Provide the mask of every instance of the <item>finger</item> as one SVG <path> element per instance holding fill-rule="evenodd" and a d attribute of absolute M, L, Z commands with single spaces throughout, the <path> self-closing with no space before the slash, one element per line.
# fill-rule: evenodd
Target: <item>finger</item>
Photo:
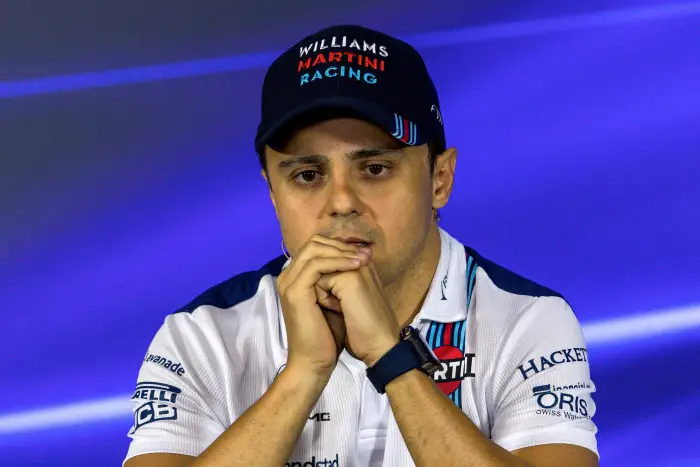
<path fill-rule="evenodd" d="M 357 251 L 358 247 L 356 244 L 349 244 L 332 238 L 324 235 L 316 234 L 309 239 L 312 241 L 335 247 L 342 250 L 352 252 Z"/>
<path fill-rule="evenodd" d="M 357 290 L 367 285 L 370 280 L 367 276 L 370 272 L 361 273 L 368 266 L 364 265 L 349 271 L 340 271 L 324 274 L 320 277 L 316 283 L 316 288 L 323 290 L 327 294 L 336 297 L 341 296 L 344 292 L 351 292 L 349 289 Z"/>
<path fill-rule="evenodd" d="M 320 235 L 314 235 L 308 239 L 296 253 L 295 258 L 306 258 L 318 255 L 318 252 L 330 249 L 336 250 L 342 252 L 353 253 L 357 251 L 357 246 L 349 244 Z"/>
<path fill-rule="evenodd" d="M 345 321 L 341 314 L 327 310 L 322 310 L 327 323 L 334 337 L 336 345 L 336 356 L 339 356 L 342 352 L 345 346 L 346 330 Z"/>
<path fill-rule="evenodd" d="M 287 293 L 306 294 L 310 292 L 315 295 L 315 285 L 324 274 L 329 274 L 354 270 L 362 266 L 362 260 L 358 258 L 338 257 L 316 257 L 304 262 L 295 280 L 291 282 L 287 289 Z"/>
<path fill-rule="evenodd" d="M 371 259 L 372 255 L 372 249 L 368 246 L 361 247 L 356 244 L 347 244 L 343 242 L 333 239 L 321 237 L 323 239 L 330 245 L 335 246 L 341 250 L 351 252 L 362 255 L 363 260 L 364 258 Z"/>
<path fill-rule="evenodd" d="M 374 263 L 370 260 L 363 264 L 364 267 L 361 269 L 361 273 L 366 277 L 366 279 L 374 281 L 377 284 L 381 284 L 380 278 Z"/>
<path fill-rule="evenodd" d="M 314 287 L 317 299 L 317 303 L 323 308 L 329 309 L 338 313 L 342 312 L 340 305 L 340 301 L 334 296 L 328 292 L 317 285 L 314 285 Z"/>
<path fill-rule="evenodd" d="M 369 261 L 369 257 L 363 253 L 356 253 L 342 252 L 331 247 L 322 247 L 316 250 L 316 255 L 309 258 L 297 258 L 286 268 L 283 275 L 278 282 L 278 289 L 280 293 L 284 293 L 287 288 L 297 280 L 299 276 L 307 267 L 309 262 L 313 261 L 320 258 L 327 259 L 340 259 L 358 266 L 365 264 Z"/>
<path fill-rule="evenodd" d="M 364 264 L 369 260 L 369 256 L 364 252 L 342 250 L 334 246 L 313 241 L 309 241 L 303 248 L 299 255 L 295 257 L 285 270 L 283 275 L 281 274 L 278 283 L 278 288 L 281 293 L 285 290 L 287 286 L 294 282 L 305 267 L 306 263 L 312 259 L 320 257 L 325 258 L 339 258 L 358 259 Z"/>

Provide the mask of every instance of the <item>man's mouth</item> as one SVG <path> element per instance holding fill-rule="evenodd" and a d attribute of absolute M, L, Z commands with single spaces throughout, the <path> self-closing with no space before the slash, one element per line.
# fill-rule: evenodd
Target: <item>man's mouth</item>
<path fill-rule="evenodd" d="M 360 238 L 352 237 L 337 237 L 334 239 L 341 241 L 346 244 L 358 247 L 359 248 L 367 248 L 371 246 L 371 242 Z"/>

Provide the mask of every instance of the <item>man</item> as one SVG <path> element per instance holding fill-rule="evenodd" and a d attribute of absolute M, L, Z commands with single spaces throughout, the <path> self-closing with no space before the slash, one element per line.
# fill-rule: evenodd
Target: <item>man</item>
<path fill-rule="evenodd" d="M 255 144 L 290 257 L 281 256 L 257 271 L 239 275 L 210 289 L 177 313 L 167 317 L 146 354 L 132 401 L 135 418 L 126 467 L 229 466 L 535 466 L 597 467 L 598 463 L 591 381 L 584 339 L 576 317 L 563 297 L 490 262 L 439 228 L 437 211 L 448 203 L 454 180 L 456 150 L 447 149 L 437 94 L 420 55 L 407 43 L 356 25 L 327 28 L 302 40 L 277 59 L 267 72 L 262 93 L 262 118 Z"/>

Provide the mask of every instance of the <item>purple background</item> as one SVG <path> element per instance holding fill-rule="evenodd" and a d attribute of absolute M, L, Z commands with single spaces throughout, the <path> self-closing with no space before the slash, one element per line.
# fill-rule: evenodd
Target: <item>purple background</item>
<path fill-rule="evenodd" d="M 165 316 L 210 286 L 279 255 L 280 235 L 253 148 L 263 70 L 275 53 L 307 34 L 330 24 L 359 23 L 409 39 L 422 52 L 440 93 L 448 141 L 459 150 L 456 190 L 442 216 L 444 229 L 492 260 L 565 294 L 584 324 L 700 303 L 700 2 L 620 1 L 507 2 L 447 1 L 428 11 L 419 0 L 356 1 L 349 5 L 307 0 L 305 8 L 277 0 L 250 2 L 79 2 L 5 2 L 0 8 L 0 290 L 2 301 L 0 418 L 35 409 L 130 394 L 142 357 Z M 698 329 L 591 347 L 592 376 L 596 383 L 601 466 L 700 466 L 700 375 Z M 128 446 L 129 415 L 106 420 L 18 432 L 0 432 L 0 458 L 5 466 L 120 465 Z"/>

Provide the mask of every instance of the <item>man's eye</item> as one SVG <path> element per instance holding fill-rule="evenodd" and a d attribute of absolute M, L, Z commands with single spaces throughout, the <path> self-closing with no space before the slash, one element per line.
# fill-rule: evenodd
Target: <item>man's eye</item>
<path fill-rule="evenodd" d="M 301 172 L 294 177 L 299 183 L 304 184 L 309 184 L 315 182 L 319 177 L 319 172 L 314 170 L 306 170 Z"/>
<path fill-rule="evenodd" d="M 380 176 L 385 175 L 388 170 L 386 166 L 378 164 L 370 164 L 365 169 L 368 174 L 372 176 Z"/>

